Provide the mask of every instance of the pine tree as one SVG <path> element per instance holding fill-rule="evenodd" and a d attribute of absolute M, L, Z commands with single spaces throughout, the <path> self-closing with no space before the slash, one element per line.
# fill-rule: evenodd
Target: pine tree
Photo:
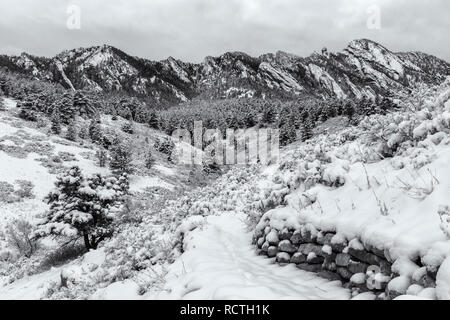
<path fill-rule="evenodd" d="M 257 122 L 256 121 L 254 113 L 251 111 L 244 115 L 244 127 L 246 128 L 250 128 L 255 126 Z"/>
<path fill-rule="evenodd" d="M 78 135 L 79 138 L 85 140 L 83 139 L 87 139 L 89 136 L 89 131 L 87 126 L 83 125 L 80 129 Z"/>
<path fill-rule="evenodd" d="M 129 107 L 125 107 L 121 110 L 120 114 L 124 119 L 129 120 L 133 119 L 133 117 L 131 111 Z"/>
<path fill-rule="evenodd" d="M 174 148 L 175 150 L 175 145 L 172 140 L 171 138 L 157 138 L 154 144 L 154 148 L 158 151 L 170 157 L 172 155 Z"/>
<path fill-rule="evenodd" d="M 323 123 L 324 122 L 329 118 L 328 113 L 329 112 L 327 107 L 322 107 L 319 114 L 319 121 Z"/>
<path fill-rule="evenodd" d="M 152 168 L 155 162 L 155 160 L 154 158 L 151 150 L 149 150 L 146 155 L 145 160 L 145 167 L 148 169 Z"/>
<path fill-rule="evenodd" d="M 0 95 L 7 95 L 7 80 L 4 78 L 0 78 L 0 93 L 1 93 Z"/>
<path fill-rule="evenodd" d="M 97 111 L 90 100 L 80 91 L 76 91 L 73 97 L 73 108 L 76 113 L 78 113 L 81 117 L 86 118 L 93 116 L 98 113 L 97 112 Z"/>
<path fill-rule="evenodd" d="M 18 108 L 20 109 L 19 116 L 21 118 L 28 121 L 37 121 L 38 119 L 38 111 L 35 105 L 35 97 L 32 95 L 27 95 L 25 98 L 18 103 Z"/>
<path fill-rule="evenodd" d="M 52 133 L 56 134 L 60 134 L 61 132 L 61 122 L 60 115 L 58 109 L 55 109 L 52 114 L 51 121 L 51 129 Z"/>
<path fill-rule="evenodd" d="M 112 118 L 111 118 L 113 121 L 117 121 L 118 120 L 118 116 L 116 108 L 113 108 L 112 111 L 111 116 L 112 114 Z"/>
<path fill-rule="evenodd" d="M 368 116 L 372 115 L 376 113 L 376 106 L 370 99 L 364 98 L 360 101 L 359 105 L 359 109 L 362 114 Z"/>
<path fill-rule="evenodd" d="M 159 129 L 159 126 L 158 119 L 157 115 L 155 111 L 151 111 L 153 112 L 150 112 L 148 122 L 149 126 L 154 129 Z"/>
<path fill-rule="evenodd" d="M 46 199 L 51 208 L 46 215 L 44 222 L 39 225 L 35 235 L 38 238 L 52 235 L 53 236 L 65 237 L 72 240 L 83 239 L 86 249 L 96 249 L 101 241 L 112 236 L 114 231 L 114 217 L 116 213 L 120 211 L 129 188 L 127 175 L 123 175 L 118 178 L 114 177 L 104 177 L 100 175 L 96 175 L 86 179 L 82 174 L 78 167 L 73 167 L 64 175 L 58 177 L 55 184 L 56 189 L 49 194 Z"/>
<path fill-rule="evenodd" d="M 308 117 L 308 119 L 302 123 L 301 128 L 301 140 L 304 141 L 311 139 L 313 135 L 312 132 L 312 126 L 311 121 Z"/>
<path fill-rule="evenodd" d="M 122 131 L 129 134 L 133 134 L 134 132 L 134 125 L 132 121 L 129 121 L 122 126 Z"/>
<path fill-rule="evenodd" d="M 70 94 L 66 92 L 60 97 L 54 103 L 52 107 L 53 111 L 58 110 L 60 115 L 61 123 L 64 124 L 68 125 L 75 118 L 76 112 L 73 106 L 72 98 Z"/>
<path fill-rule="evenodd" d="M 98 162 L 99 167 L 106 167 L 107 157 L 107 153 L 105 149 L 103 148 L 99 148 L 101 149 L 97 150 L 96 155 Z"/>
<path fill-rule="evenodd" d="M 89 136 L 92 141 L 98 143 L 102 141 L 102 130 L 100 125 L 97 119 L 92 119 L 89 126 L 88 131 Z"/>
<path fill-rule="evenodd" d="M 354 101 L 348 100 L 345 104 L 343 110 L 343 115 L 347 116 L 350 119 L 348 120 L 353 120 L 353 118 L 356 112 L 355 106 L 353 102 Z"/>
<path fill-rule="evenodd" d="M 276 113 L 274 109 L 271 105 L 265 105 L 261 120 L 262 123 L 265 124 L 270 124 L 275 122 L 276 118 Z"/>
<path fill-rule="evenodd" d="M 67 129 L 67 133 L 66 138 L 71 141 L 76 141 L 77 139 L 77 130 L 76 126 L 75 121 L 73 121 L 68 125 Z"/>
<path fill-rule="evenodd" d="M 112 144 L 110 151 L 110 161 L 109 165 L 111 170 L 114 174 L 119 175 L 124 173 L 131 174 L 134 170 L 132 163 L 132 152 L 129 146 L 122 142 Z"/>
<path fill-rule="evenodd" d="M 288 119 L 284 122 L 280 128 L 280 144 L 284 146 L 289 144 L 295 141 L 297 136 L 297 134 L 295 124 L 295 119 L 291 114 Z"/>

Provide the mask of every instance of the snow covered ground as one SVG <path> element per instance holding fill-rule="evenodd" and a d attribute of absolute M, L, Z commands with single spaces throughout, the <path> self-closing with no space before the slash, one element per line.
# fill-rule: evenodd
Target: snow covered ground
<path fill-rule="evenodd" d="M 17 103 L 13 100 L 5 98 L 6 111 L 0 111 L 0 183 L 18 189 L 18 180 L 28 181 L 32 184 L 31 197 L 4 201 L 0 198 L 0 268 L 4 267 L 2 259 L 15 250 L 9 246 L 3 233 L 11 222 L 18 219 L 30 222 L 34 224 L 39 216 L 49 208 L 44 199 L 53 188 L 57 174 L 72 166 L 79 166 L 86 175 L 99 173 L 106 175 L 110 173 L 108 168 L 102 168 L 98 166 L 95 156 L 95 148 L 88 143 L 75 143 L 47 132 L 48 128 L 38 128 L 36 124 L 24 121 L 17 117 Z M 31 299 L 43 298 L 49 283 L 59 279 L 63 266 L 52 269 L 39 274 L 29 276 L 22 274 L 21 269 L 26 270 L 27 266 L 11 266 L 14 271 L 0 270 L 0 297 L 4 299 L 10 298 L 14 299 L 18 298 Z M 180 178 L 177 170 L 169 167 L 167 162 L 157 158 L 157 164 L 154 170 L 141 175 L 130 175 L 130 190 L 137 193 L 143 192 L 148 188 L 157 188 L 172 192 L 176 183 Z M 112 122 L 104 121 L 106 126 L 117 130 L 125 121 Z M 142 139 L 154 134 L 138 127 Z M 4 188 L 0 193 L 4 198 L 10 191 Z M 5 283 L 13 282 L 18 276 L 19 280 L 6 287 L 1 287 Z M 44 241 L 45 245 L 54 245 L 53 241 Z M 35 264 L 39 261 L 30 260 L 31 264 Z"/>
<path fill-rule="evenodd" d="M 279 163 L 265 168 L 254 166 L 232 169 L 205 187 L 194 189 L 170 199 L 159 209 L 150 208 L 140 223 L 126 226 L 122 233 L 105 245 L 105 260 L 96 268 L 83 270 L 83 257 L 73 263 L 79 277 L 68 293 L 77 298 L 108 299 L 130 298 L 135 299 L 349 299 L 352 295 L 337 282 L 330 282 L 290 265 L 280 266 L 270 259 L 257 255 L 252 242 L 253 232 L 268 222 L 273 229 L 297 228 L 305 224 L 323 231 L 334 232 L 345 242 L 356 238 L 386 253 L 393 262 L 392 270 L 397 278 L 390 285 L 404 294 L 398 299 L 450 298 L 449 258 L 450 254 L 450 213 L 448 164 L 450 160 L 450 80 L 439 88 L 430 90 L 419 105 L 413 105 L 415 111 L 405 108 L 385 116 L 377 115 L 364 119 L 359 125 L 318 136 L 306 143 L 295 143 L 281 152 Z M 52 270 L 17 281 L 2 288 L 0 297 L 27 297 L 26 291 L 34 291 L 34 298 L 41 297 L 49 283 L 56 281 L 65 268 Z M 162 175 L 133 177 L 131 189 L 137 191 L 150 187 L 163 187 L 172 192 L 178 186 L 175 180 L 180 171 L 164 163 L 158 163 L 154 168 Z M 407 278 L 423 272 L 424 267 L 437 270 L 436 287 L 424 289 L 408 282 Z M 7 134 L 16 133 L 7 120 L 0 118 Z M 359 299 L 374 299 L 373 295 L 367 293 L 355 297 Z M 30 165 L 34 173 L 47 174 L 37 166 Z M 94 280 L 108 274 L 108 282 Z M 11 181 L 6 170 L 2 175 Z"/>
<path fill-rule="evenodd" d="M 244 222 L 245 216 L 229 213 L 223 215 L 206 217 L 202 227 L 193 231 L 185 241 L 185 253 L 172 265 L 166 278 L 168 282 L 161 293 L 145 295 L 145 299 L 189 299 L 194 300 L 217 299 L 221 300 L 236 299 L 349 299 L 349 291 L 342 288 L 339 282 L 330 282 L 319 277 L 314 274 L 300 270 L 291 265 L 280 267 L 272 260 L 256 255 L 255 249 L 251 244 L 252 233 L 247 230 Z"/>

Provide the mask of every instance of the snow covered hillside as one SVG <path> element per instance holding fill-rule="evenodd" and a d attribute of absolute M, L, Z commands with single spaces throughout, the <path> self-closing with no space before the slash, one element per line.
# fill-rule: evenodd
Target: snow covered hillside
<path fill-rule="evenodd" d="M 104 166 L 100 166 L 96 154 L 97 146 L 85 140 L 71 141 L 49 132 L 47 119 L 43 118 L 41 122 L 36 123 L 25 121 L 17 117 L 19 110 L 14 100 L 0 97 L 4 103 L 4 111 L 0 111 L 0 278 L 0 288 L 21 278 L 17 285 L 27 282 L 23 292 L 16 298 L 41 297 L 30 286 L 35 285 L 34 280 L 28 283 L 26 277 L 36 273 L 35 279 L 46 279 L 47 273 L 54 276 L 57 272 L 53 268 L 70 260 L 70 255 L 79 256 L 79 252 L 67 253 L 68 257 L 56 257 L 48 254 L 58 247 L 58 243 L 50 239 L 43 239 L 32 257 L 21 257 L 20 239 L 12 236 L 19 236 L 23 230 L 19 227 L 32 226 L 42 220 L 42 216 L 49 208 L 44 199 L 54 187 L 57 175 L 62 173 L 72 166 L 78 166 L 86 176 L 97 174 L 110 175 L 110 169 Z M 134 139 L 130 142 L 135 155 L 134 162 L 136 174 L 130 176 L 130 191 L 138 197 L 152 192 L 149 201 L 158 201 L 156 197 L 170 198 L 177 188 L 183 186 L 185 182 L 183 169 L 176 168 L 155 150 L 155 163 L 151 169 L 144 168 L 142 163 L 144 155 L 147 151 L 142 148 L 143 140 L 153 142 L 161 135 L 143 126 L 136 125 Z M 127 122 L 121 119 L 114 121 L 109 117 L 102 117 L 103 130 L 117 130 Z M 4 290 L 0 289 L 0 297 L 7 298 Z M 86 121 L 78 118 L 80 127 L 85 125 Z"/>
<path fill-rule="evenodd" d="M 320 134 L 304 143 L 296 142 L 282 150 L 279 162 L 267 167 L 257 165 L 232 167 L 215 180 L 192 188 L 183 188 L 182 177 L 187 174 L 186 168 L 174 167 L 161 159 L 155 167 L 158 175 L 132 176 L 130 189 L 137 191 L 157 185 L 167 189 L 168 194 L 136 193 L 132 211 L 139 214 L 127 216 L 117 233 L 96 250 L 80 254 L 44 270 L 31 266 L 39 260 L 28 259 L 25 267 L 13 273 L 4 272 L 0 298 L 105 299 L 379 299 L 387 298 L 450 299 L 450 203 L 448 195 L 450 182 L 447 165 L 450 160 L 450 78 L 440 86 L 416 88 L 415 93 L 399 100 L 400 109 L 384 115 L 372 115 L 364 118 L 358 125 L 350 126 L 344 121 L 332 119 L 319 126 Z M 89 145 L 76 145 L 52 136 L 39 138 L 39 128 L 28 128 L 14 116 L 14 103 L 9 101 L 7 111 L 1 113 L 2 131 L 0 156 L 11 168 L 2 167 L 0 179 L 12 184 L 17 190 L 21 185 L 14 185 L 16 177 L 33 180 L 35 199 L 26 199 L 5 205 L 4 220 L 13 209 L 32 219 L 30 208 L 36 213 L 46 207 L 40 201 L 52 186 L 55 175 L 42 166 L 40 157 L 57 152 L 71 152 L 79 165 L 90 173 L 99 169 L 93 161 L 82 157 L 89 149 Z M 369 265 L 358 262 L 365 270 L 349 274 L 349 283 L 360 287 L 343 286 L 344 278 L 337 274 L 336 278 L 326 279 L 305 270 L 293 258 L 302 258 L 304 246 L 292 246 L 289 254 L 282 249 L 292 243 L 277 237 L 302 229 L 301 237 L 308 237 L 325 243 L 318 248 L 327 255 L 333 255 L 335 246 L 342 246 L 339 252 L 356 260 L 352 254 L 366 247 L 388 259 L 389 265 L 383 272 L 386 291 L 371 292 L 364 289 Z M 315 261 L 314 268 L 323 264 L 322 253 L 310 251 L 305 259 Z M 32 149 L 25 147 L 29 140 L 41 142 Z M 269 247 L 276 252 L 269 258 L 265 257 Z M 102 123 L 113 126 L 112 120 L 105 118 Z M 10 265 L 0 270 L 16 270 Z M 333 235 L 327 245 L 326 235 Z"/>
<path fill-rule="evenodd" d="M 293 144 L 284 151 L 279 164 L 266 168 L 234 169 L 208 189 L 211 193 L 191 206 L 198 215 L 188 219 L 182 226 L 192 228 L 198 225 L 193 232 L 183 238 L 183 254 L 169 271 L 163 297 L 185 298 L 309 298 L 301 292 L 293 292 L 286 289 L 300 281 L 305 288 L 317 281 L 313 276 L 307 280 L 301 271 L 292 269 L 292 265 L 276 269 L 267 272 L 259 269 L 263 260 L 247 250 L 249 240 L 243 236 L 239 237 L 236 230 L 242 230 L 242 221 L 246 220 L 251 230 L 255 230 L 256 239 L 276 243 L 280 240 L 269 239 L 269 231 L 300 230 L 305 225 L 314 237 L 321 237 L 327 232 L 333 232 L 335 241 L 348 248 L 357 249 L 363 244 L 389 257 L 388 290 L 392 298 L 449 299 L 448 257 L 450 253 L 449 230 L 449 191 L 450 183 L 447 166 L 450 154 L 450 80 L 439 87 L 418 92 L 411 98 L 404 97 L 402 110 L 383 116 L 377 115 L 365 118 L 358 126 L 344 129 L 336 133 L 320 135 L 304 144 Z M 354 299 L 382 299 L 388 296 L 383 292 L 373 293 L 352 289 Z M 350 297 L 350 293 L 329 288 L 326 293 L 340 297 Z M 366 274 L 355 274 L 351 281 L 365 281 Z M 277 255 L 277 261 L 283 261 L 284 255 Z M 208 276 L 223 280 L 208 281 Z M 316 291 L 309 289 L 308 293 L 314 296 Z M 270 284 L 264 281 L 271 278 Z"/>

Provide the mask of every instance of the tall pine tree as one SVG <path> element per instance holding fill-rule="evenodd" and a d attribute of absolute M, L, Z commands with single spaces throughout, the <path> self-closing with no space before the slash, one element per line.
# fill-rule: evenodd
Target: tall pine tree
<path fill-rule="evenodd" d="M 76 91 L 73 97 L 73 107 L 74 111 L 84 118 L 88 118 L 94 116 L 97 112 L 96 108 L 93 105 L 89 98 L 84 95 L 81 91 Z"/>
<path fill-rule="evenodd" d="M 99 143 L 102 142 L 102 135 L 103 137 L 102 130 L 100 124 L 97 119 L 92 119 L 89 126 L 88 131 L 89 136 L 92 141 L 95 142 Z"/>
<path fill-rule="evenodd" d="M 60 134 L 61 132 L 61 120 L 60 115 L 58 109 L 54 109 L 54 110 L 51 117 L 51 131 L 55 134 Z"/>
<path fill-rule="evenodd" d="M 311 139 L 313 135 L 312 132 L 313 127 L 310 119 L 308 118 L 302 123 L 301 128 L 301 140 L 304 141 Z"/>
<path fill-rule="evenodd" d="M 132 163 L 132 153 L 131 149 L 128 145 L 123 142 L 116 142 L 111 146 L 110 151 L 110 160 L 109 165 L 111 170 L 114 174 L 119 175 L 124 173 L 131 174 L 134 170 Z"/>

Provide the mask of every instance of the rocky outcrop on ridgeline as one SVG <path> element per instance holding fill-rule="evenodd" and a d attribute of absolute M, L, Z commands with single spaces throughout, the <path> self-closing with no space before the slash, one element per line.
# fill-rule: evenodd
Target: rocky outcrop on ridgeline
<path fill-rule="evenodd" d="M 236 95 L 246 97 L 289 97 L 294 98 L 304 94 L 322 97 L 347 98 L 373 98 L 377 95 L 387 95 L 397 91 L 409 90 L 417 81 L 432 84 L 440 83 L 450 72 L 450 64 L 433 56 L 418 52 L 394 53 L 381 45 L 369 40 L 363 39 L 352 41 L 342 52 L 332 53 L 325 49 L 305 58 L 283 52 L 252 57 L 242 52 L 229 52 L 217 57 L 206 57 L 202 63 L 187 63 L 170 57 L 161 61 L 154 61 L 131 56 L 116 48 L 106 45 L 65 51 L 52 58 L 36 57 L 25 53 L 19 56 L 0 56 L 0 67 L 5 67 L 12 71 L 25 73 L 39 79 L 56 82 L 67 88 L 125 92 L 135 96 L 144 96 L 158 103 L 177 103 L 197 98 L 228 98 Z"/>

